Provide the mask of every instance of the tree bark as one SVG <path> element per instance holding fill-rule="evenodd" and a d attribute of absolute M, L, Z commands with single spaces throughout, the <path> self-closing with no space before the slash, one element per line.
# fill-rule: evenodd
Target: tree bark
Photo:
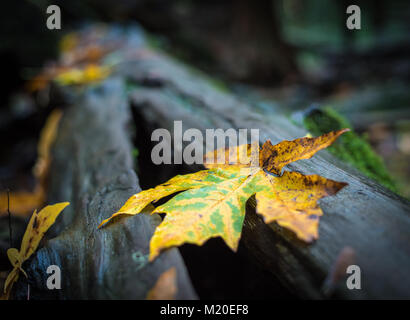
<path fill-rule="evenodd" d="M 196 295 L 192 286 L 184 264 L 177 249 L 165 252 L 152 263 L 148 263 L 149 241 L 160 218 L 156 215 L 141 214 L 132 219 L 126 219 L 101 229 L 97 229 L 99 223 L 120 208 L 129 197 L 140 190 L 138 179 L 133 169 L 132 148 L 129 135 L 129 110 L 127 100 L 124 94 L 125 88 L 121 80 L 115 79 L 106 82 L 98 88 L 86 90 L 82 97 L 74 99 L 75 103 L 65 110 L 55 145 L 50 173 L 50 181 L 48 203 L 69 201 L 70 205 L 62 213 L 47 235 L 58 235 L 36 252 L 33 259 L 27 262 L 24 267 L 29 277 L 31 299 L 145 299 L 148 291 L 152 288 L 160 275 L 171 267 L 175 267 L 177 272 L 177 299 L 195 299 Z M 58 265 L 61 270 L 62 290 L 47 290 L 46 281 L 49 276 L 46 272 L 49 265 Z M 27 284 L 21 276 L 16 292 L 16 298 L 26 299 L 27 294 Z"/>
<path fill-rule="evenodd" d="M 294 235 L 274 224 L 265 225 L 260 217 L 249 211 L 244 225 L 241 243 L 249 249 L 249 259 L 255 259 L 295 293 L 304 298 L 324 298 L 330 295 L 322 290 L 326 279 L 334 268 L 338 257 L 344 248 L 349 247 L 354 250 L 354 262 L 361 268 L 362 290 L 349 290 L 344 280 L 332 284 L 333 297 L 354 299 L 359 298 L 410 298 L 410 278 L 406 275 L 410 265 L 410 248 L 408 244 L 410 240 L 410 207 L 409 202 L 374 182 L 335 158 L 325 151 L 320 151 L 313 159 L 300 161 L 288 165 L 288 169 L 307 174 L 315 174 L 350 184 L 335 196 L 324 198 L 319 203 L 325 214 L 320 221 L 319 238 L 315 243 L 308 245 L 297 240 Z M 303 136 L 307 133 L 293 124 L 277 110 L 259 108 L 245 103 L 232 94 L 218 90 L 209 79 L 192 72 L 187 68 L 163 55 L 151 53 L 151 55 L 142 61 L 126 63 L 122 67 L 123 73 L 139 85 L 130 93 L 138 122 L 149 128 L 147 140 L 151 131 L 157 127 L 169 129 L 172 134 L 174 121 L 182 119 L 183 129 L 196 128 L 203 132 L 208 128 L 260 129 L 260 143 L 270 138 L 273 144 Z M 148 81 L 155 72 L 157 76 L 156 86 L 147 86 Z M 186 170 L 198 170 L 201 166 L 189 166 Z"/>

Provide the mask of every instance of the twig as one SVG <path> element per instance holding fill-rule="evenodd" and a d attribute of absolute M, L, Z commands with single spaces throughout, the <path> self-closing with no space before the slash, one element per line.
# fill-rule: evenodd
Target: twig
<path fill-rule="evenodd" d="M 8 209 L 7 207 L 8 212 L 9 226 L 9 234 L 10 248 L 12 248 L 13 247 L 12 242 L 12 224 L 11 220 L 10 203 L 10 189 L 7 189 L 8 205 Z"/>

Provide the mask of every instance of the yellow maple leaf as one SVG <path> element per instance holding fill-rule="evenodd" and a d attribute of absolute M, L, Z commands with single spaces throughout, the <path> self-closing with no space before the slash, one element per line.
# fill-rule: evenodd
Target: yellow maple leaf
<path fill-rule="evenodd" d="M 20 249 L 19 251 L 15 248 L 8 249 L 7 254 L 10 261 L 13 267 L 12 271 L 9 274 L 4 284 L 3 299 L 8 299 L 13 285 L 18 279 L 20 270 L 27 278 L 27 275 L 22 268 L 23 263 L 35 252 L 44 234 L 54 223 L 60 213 L 65 207 L 69 205 L 69 202 L 63 202 L 44 207 L 38 214 L 36 209 L 31 217 L 22 240 Z"/>
<path fill-rule="evenodd" d="M 147 295 L 146 300 L 174 300 L 177 292 L 176 272 L 176 268 L 173 267 L 161 274 L 153 288 L 149 291 Z"/>
<path fill-rule="evenodd" d="M 316 138 L 302 138 L 291 141 L 284 141 L 274 146 L 268 141 L 261 146 L 244 145 L 228 150 L 215 150 L 204 156 L 206 170 L 187 175 L 177 176 L 163 184 L 132 196 L 116 213 L 101 223 L 99 228 L 116 216 L 125 214 L 132 215 L 137 214 L 150 203 L 177 192 L 183 191 L 164 204 L 154 209 L 151 213 L 166 213 L 164 220 L 156 229 L 150 243 L 150 262 L 164 249 L 185 243 L 202 244 L 212 237 L 221 237 L 232 250 L 236 251 L 241 234 L 248 199 L 255 195 L 257 213 L 262 215 L 266 223 L 274 222 L 295 232 L 298 238 L 308 242 L 318 238 L 318 228 L 319 218 L 323 213 L 316 200 L 336 193 L 348 184 L 324 178 L 317 175 L 305 175 L 295 172 L 286 172 L 279 177 L 284 166 L 294 161 L 310 158 L 318 151 L 328 146 L 339 136 L 348 130 L 347 129 L 326 134 Z M 236 155 L 235 161 L 226 158 L 227 155 Z M 238 162 L 242 152 L 242 162 Z"/>

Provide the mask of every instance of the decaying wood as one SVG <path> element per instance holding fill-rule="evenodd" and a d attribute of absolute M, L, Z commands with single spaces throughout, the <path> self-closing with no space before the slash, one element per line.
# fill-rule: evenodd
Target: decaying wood
<path fill-rule="evenodd" d="M 409 202 L 387 190 L 336 159 L 325 151 L 321 151 L 313 159 L 300 161 L 289 165 L 288 169 L 298 171 L 304 174 L 317 174 L 338 181 L 346 182 L 350 185 L 334 196 L 319 201 L 325 215 L 320 219 L 319 238 L 315 243 L 308 245 L 299 241 L 291 234 L 273 224 L 269 226 L 265 225 L 260 217 L 251 212 L 246 217 L 241 244 L 249 248 L 250 259 L 257 259 L 260 264 L 297 294 L 305 298 L 323 298 L 327 297 L 322 290 L 325 280 L 333 268 L 341 251 L 346 247 L 351 247 L 354 252 L 355 262 L 361 269 L 361 290 L 348 290 L 344 279 L 332 285 L 332 297 L 347 298 L 410 298 L 410 279 L 407 274 L 410 267 L 410 207 Z M 271 138 L 272 143 L 304 136 L 307 132 L 295 126 L 285 117 L 276 110 L 261 109 L 243 102 L 232 94 L 221 91 L 213 85 L 212 81 L 192 72 L 186 67 L 163 55 L 151 52 L 142 59 L 128 62 L 120 66 L 120 73 L 136 84 L 131 97 L 139 122 L 152 129 L 159 127 L 168 129 L 172 133 L 174 120 L 182 120 L 183 129 L 196 128 L 203 132 L 208 128 L 237 128 L 259 129 L 261 142 Z M 190 170 L 197 170 L 197 166 L 191 166 Z"/>
<path fill-rule="evenodd" d="M 124 94 L 125 88 L 120 79 L 109 80 L 101 86 L 86 91 L 81 98 L 74 98 L 75 103 L 65 110 L 54 149 L 50 180 L 48 203 L 67 201 L 71 203 L 60 216 L 48 234 L 58 235 L 36 252 L 35 256 L 24 266 L 29 276 L 31 298 L 94 299 L 144 299 L 161 274 L 170 268 L 175 267 L 177 271 L 177 299 L 194 299 L 196 295 L 192 287 L 184 264 L 177 249 L 164 253 L 152 263 L 148 263 L 149 241 L 156 226 L 159 222 L 159 217 L 143 214 L 133 219 L 125 219 L 103 229 L 97 229 L 98 224 L 114 212 L 134 193 L 140 190 L 138 179 L 133 169 L 128 123 L 129 117 L 129 108 Z M 49 265 L 58 265 L 61 269 L 61 290 L 47 290 L 46 279 L 50 276 L 46 272 Z M 27 285 L 24 279 L 17 286 L 16 294 L 17 298 L 26 298 Z"/>

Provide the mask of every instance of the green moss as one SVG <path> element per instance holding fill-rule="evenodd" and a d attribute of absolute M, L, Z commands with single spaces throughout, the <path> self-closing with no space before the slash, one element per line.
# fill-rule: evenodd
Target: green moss
<path fill-rule="evenodd" d="M 351 164 L 368 177 L 373 179 L 393 191 L 397 191 L 396 184 L 389 174 L 381 157 L 377 155 L 367 141 L 352 130 L 342 135 L 328 150 L 338 158 Z M 304 126 L 314 135 L 320 135 L 327 132 L 344 128 L 352 128 L 348 121 L 334 110 L 330 108 L 316 109 L 309 112 L 304 119 Z"/>
<path fill-rule="evenodd" d="M 138 148 L 134 148 L 133 150 L 132 148 L 132 156 L 136 161 L 139 155 L 139 151 Z"/>

